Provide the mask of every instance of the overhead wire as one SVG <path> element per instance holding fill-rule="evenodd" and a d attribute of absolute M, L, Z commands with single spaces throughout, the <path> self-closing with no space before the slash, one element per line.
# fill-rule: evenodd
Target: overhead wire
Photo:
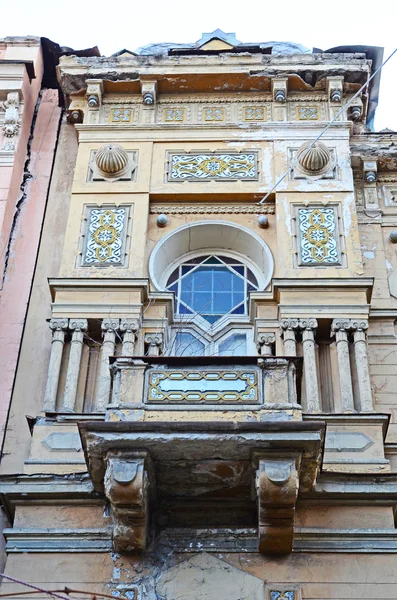
<path fill-rule="evenodd" d="M 320 133 L 310 144 L 307 148 L 307 151 L 311 149 L 315 144 L 348 108 L 353 102 L 362 92 L 368 86 L 371 81 L 393 56 L 397 51 L 397 47 L 387 58 L 374 72 L 369 78 L 351 98 L 346 104 L 341 107 L 341 108 L 333 118 L 323 129 Z M 276 190 L 279 185 L 295 167 L 298 163 L 299 159 L 297 156 L 292 162 L 289 167 L 266 194 L 257 204 L 263 204 L 272 193 Z"/>

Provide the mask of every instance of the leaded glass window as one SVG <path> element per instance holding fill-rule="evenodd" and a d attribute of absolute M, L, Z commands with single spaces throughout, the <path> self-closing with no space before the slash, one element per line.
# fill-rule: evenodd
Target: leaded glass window
<path fill-rule="evenodd" d="M 175 293 L 176 299 L 176 315 L 199 315 L 212 325 L 225 315 L 246 315 L 248 311 L 248 292 L 259 289 L 257 279 L 249 267 L 236 259 L 220 255 L 207 255 L 186 260 L 175 269 L 168 279 L 166 289 Z"/>

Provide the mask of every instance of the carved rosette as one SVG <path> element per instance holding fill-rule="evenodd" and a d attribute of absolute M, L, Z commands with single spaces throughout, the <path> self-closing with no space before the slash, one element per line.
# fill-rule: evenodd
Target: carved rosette
<path fill-rule="evenodd" d="M 20 127 L 19 122 L 19 92 L 11 92 L 7 94 L 7 99 L 3 104 L 5 111 L 3 127 L 3 132 L 6 139 L 2 149 L 5 150 L 15 150 L 15 139 L 19 132 Z"/>
<path fill-rule="evenodd" d="M 310 175 L 319 175 L 328 170 L 331 162 L 331 154 L 327 147 L 322 142 L 317 142 L 311 147 L 312 142 L 307 142 L 300 147 L 297 153 L 298 164 L 302 171 Z"/>

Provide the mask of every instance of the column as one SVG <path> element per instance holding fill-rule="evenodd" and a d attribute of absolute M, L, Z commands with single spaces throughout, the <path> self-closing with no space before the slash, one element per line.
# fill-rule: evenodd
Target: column
<path fill-rule="evenodd" d="M 122 349 L 122 356 L 133 356 L 135 352 L 135 346 L 137 335 L 139 329 L 139 325 L 137 321 L 128 319 L 122 319 L 120 325 L 120 330 L 123 334 Z"/>
<path fill-rule="evenodd" d="M 158 356 L 162 354 L 163 346 L 163 333 L 146 333 L 144 340 L 147 350 L 146 354 L 149 356 Z"/>
<path fill-rule="evenodd" d="M 100 372 L 99 377 L 98 389 L 95 407 L 96 411 L 104 411 L 109 404 L 111 385 L 111 375 L 110 371 L 109 358 L 115 354 L 116 333 L 119 329 L 120 323 L 120 319 L 104 319 L 101 324 L 101 328 L 103 332 L 103 340 L 101 352 Z"/>
<path fill-rule="evenodd" d="M 306 392 L 306 398 L 307 410 L 310 412 L 321 410 L 319 394 L 315 345 L 314 335 L 318 325 L 317 320 L 313 318 L 299 319 L 299 327 L 302 331 L 302 340 L 304 363 L 304 368 Z"/>
<path fill-rule="evenodd" d="M 341 398 L 342 412 L 354 412 L 354 404 L 351 373 L 349 351 L 349 343 L 348 336 L 351 326 L 351 321 L 347 319 L 335 319 L 332 323 L 331 330 L 333 336 L 335 334 L 337 350 L 337 357 L 339 374 L 340 394 Z"/>
<path fill-rule="evenodd" d="M 359 394 L 360 404 L 360 410 L 363 412 L 372 412 L 374 411 L 370 378 L 368 356 L 368 352 L 366 336 L 366 331 L 368 328 L 368 321 L 364 320 L 352 321 L 353 338 L 355 359 L 357 374 Z"/>
<path fill-rule="evenodd" d="M 67 371 L 62 412 L 74 412 L 77 392 L 78 381 L 80 369 L 82 351 L 84 335 L 84 331 L 87 331 L 88 324 L 86 319 L 70 319 L 69 324 L 69 329 L 73 332 L 70 347 L 69 361 Z"/>
<path fill-rule="evenodd" d="M 49 326 L 53 333 L 52 336 L 51 352 L 50 357 L 45 395 L 43 410 L 45 412 L 55 412 L 56 408 L 56 402 L 59 379 L 65 338 L 65 333 L 68 327 L 68 319 L 62 318 L 55 318 L 50 321 Z"/>
<path fill-rule="evenodd" d="M 282 333 L 284 344 L 284 355 L 294 357 L 296 356 L 296 332 L 298 328 L 299 324 L 298 319 L 286 318 L 288 319 L 282 319 L 281 324 Z"/>
<path fill-rule="evenodd" d="M 256 345 L 258 353 L 262 356 L 273 356 L 272 348 L 275 343 L 276 339 L 275 333 L 260 333 L 257 338 L 257 343 Z"/>

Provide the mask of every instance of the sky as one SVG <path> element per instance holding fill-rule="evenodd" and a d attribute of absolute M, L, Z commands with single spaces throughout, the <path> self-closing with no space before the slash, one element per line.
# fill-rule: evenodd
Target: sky
<path fill-rule="evenodd" d="M 210 32 L 218 28 L 226 32 L 235 32 L 237 39 L 243 42 L 292 41 L 310 48 L 314 47 L 326 49 L 342 45 L 368 45 L 385 47 L 384 59 L 397 47 L 397 2 L 393 0 L 331 0 L 272 0 L 203 0 L 199 2 L 175 0 L 119 0 L 113 1 L 97 0 L 74 2 L 63 0 L 16 0 L 12 2 L 4 0 L 1 12 L 0 37 L 32 35 L 47 37 L 63 46 L 79 49 L 98 46 L 102 55 L 109 55 L 123 48 L 133 50 L 146 44 L 163 42 L 190 43 L 200 39 L 203 32 Z M 375 121 L 375 131 L 387 128 L 397 131 L 397 52 L 382 71 L 379 104 Z"/>

